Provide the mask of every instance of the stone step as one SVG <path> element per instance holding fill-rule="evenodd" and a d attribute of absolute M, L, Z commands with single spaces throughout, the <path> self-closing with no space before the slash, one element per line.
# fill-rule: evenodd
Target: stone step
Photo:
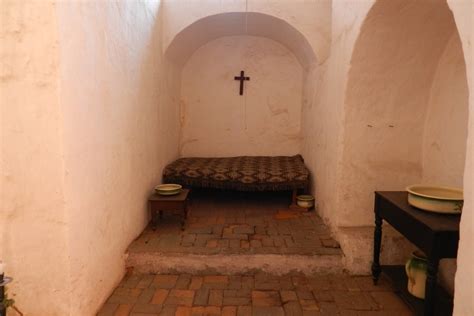
<path fill-rule="evenodd" d="M 181 215 L 166 211 L 158 221 L 156 231 L 148 227 L 132 242 L 126 252 L 127 257 L 126 265 L 138 273 L 194 273 L 239 274 L 260 271 L 281 275 L 293 272 L 301 272 L 307 274 L 320 273 L 342 273 L 344 256 L 337 241 L 332 237 L 332 233 L 316 212 L 288 209 L 286 197 L 279 194 L 252 197 L 212 192 L 208 194 L 195 194 L 185 226 L 181 225 Z"/>
<path fill-rule="evenodd" d="M 126 264 L 127 268 L 133 267 L 133 271 L 140 273 L 200 273 L 239 274 L 251 273 L 259 271 L 280 275 L 296 272 L 307 274 L 320 273 L 341 273 L 343 270 L 343 258 L 342 254 L 319 254 L 315 255 L 281 254 L 221 254 L 209 255 L 182 253 L 142 252 L 129 252 L 127 255 Z"/>

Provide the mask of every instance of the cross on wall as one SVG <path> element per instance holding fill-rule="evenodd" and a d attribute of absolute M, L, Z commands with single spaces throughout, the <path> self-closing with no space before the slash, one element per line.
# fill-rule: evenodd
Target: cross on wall
<path fill-rule="evenodd" d="M 238 81 L 236 80 L 240 81 L 239 95 L 243 95 L 244 87 L 244 81 L 249 81 L 250 79 L 250 77 L 246 77 L 244 76 L 244 72 L 243 69 L 240 73 L 240 76 L 236 76 L 235 75 L 234 80 Z"/>

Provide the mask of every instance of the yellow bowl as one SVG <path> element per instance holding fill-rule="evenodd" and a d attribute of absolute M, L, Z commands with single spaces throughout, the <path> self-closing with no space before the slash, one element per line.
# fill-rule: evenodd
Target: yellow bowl
<path fill-rule="evenodd" d="M 463 206 L 463 189 L 442 186 L 422 185 L 412 185 L 406 188 L 408 192 L 408 203 L 413 206 L 423 210 L 437 213 L 450 214 L 460 214 Z"/>
<path fill-rule="evenodd" d="M 178 184 L 162 184 L 156 186 L 155 189 L 156 192 L 161 195 L 175 195 L 180 193 L 182 188 L 182 186 Z"/>

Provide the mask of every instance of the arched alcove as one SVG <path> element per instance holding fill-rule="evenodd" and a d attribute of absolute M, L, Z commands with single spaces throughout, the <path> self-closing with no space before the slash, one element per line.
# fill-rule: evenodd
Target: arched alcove
<path fill-rule="evenodd" d="M 303 67 L 309 67 L 316 62 L 316 57 L 312 48 L 307 39 L 294 27 L 287 22 L 279 18 L 267 14 L 252 12 L 231 12 L 227 13 L 222 13 L 205 17 L 191 24 L 185 28 L 175 36 L 165 51 L 166 56 L 171 60 L 182 66 L 198 48 L 208 42 L 221 37 L 237 35 L 247 35 L 251 36 L 264 37 L 275 40 L 285 46 L 294 53 Z"/>
<path fill-rule="evenodd" d="M 180 72 L 180 84 L 179 95 L 181 116 L 179 152 L 181 156 L 227 156 L 250 155 L 291 155 L 299 153 L 301 149 L 301 112 L 303 100 L 313 85 L 306 82 L 314 77 L 307 74 L 317 70 L 316 56 L 306 37 L 286 21 L 268 14 L 249 12 L 232 12 L 207 16 L 189 25 L 176 35 L 165 51 L 165 56 Z M 245 82 L 243 95 L 239 95 L 239 83 L 234 80 L 234 76 L 238 76 L 243 69 L 250 80 Z"/>
<path fill-rule="evenodd" d="M 345 99 L 345 115 L 342 164 L 342 178 L 338 200 L 338 226 L 372 225 L 373 190 L 403 190 L 407 185 L 424 181 L 461 186 L 463 174 L 467 125 L 468 94 L 464 59 L 458 33 L 452 13 L 444 0 L 414 2 L 407 0 L 379 0 L 373 5 L 364 22 L 354 48 L 350 68 Z"/>

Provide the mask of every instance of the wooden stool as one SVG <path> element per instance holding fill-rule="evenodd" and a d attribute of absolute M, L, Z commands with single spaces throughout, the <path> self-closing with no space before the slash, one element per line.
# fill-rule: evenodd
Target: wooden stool
<path fill-rule="evenodd" d="M 183 218 L 181 222 L 182 230 L 184 230 L 185 225 L 185 221 L 188 215 L 188 206 L 187 208 L 188 197 L 190 190 L 188 189 L 183 189 L 180 193 L 176 195 L 167 196 L 154 193 L 149 197 L 148 202 L 148 206 L 151 213 L 152 219 L 152 229 L 156 231 L 157 221 L 157 213 L 159 213 L 159 217 L 161 220 L 163 212 L 169 212 L 182 211 L 184 214 Z"/>

